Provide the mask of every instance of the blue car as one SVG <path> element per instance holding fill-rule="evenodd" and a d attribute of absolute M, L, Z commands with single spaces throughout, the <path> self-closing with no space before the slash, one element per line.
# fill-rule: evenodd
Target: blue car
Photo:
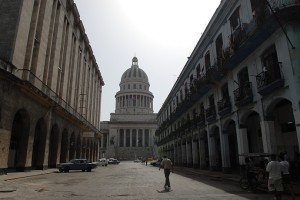
<path fill-rule="evenodd" d="M 69 172 L 69 170 L 80 170 L 84 171 L 91 172 L 91 170 L 96 168 L 97 166 L 97 164 L 95 163 L 91 163 L 89 162 L 85 159 L 73 159 L 66 163 L 62 163 L 58 164 L 57 169 L 58 167 L 59 172 Z"/>

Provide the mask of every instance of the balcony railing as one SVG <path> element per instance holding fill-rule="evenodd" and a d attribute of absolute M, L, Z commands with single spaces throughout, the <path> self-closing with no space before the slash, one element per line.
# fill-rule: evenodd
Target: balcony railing
<path fill-rule="evenodd" d="M 235 105 L 238 106 L 242 106 L 247 104 L 253 101 L 252 83 L 251 82 L 247 82 L 245 83 L 235 90 L 234 89 L 234 93 Z"/>
<path fill-rule="evenodd" d="M 216 112 L 215 105 L 210 105 L 206 110 L 206 120 L 207 122 L 211 122 L 215 120 L 216 118 Z"/>
<path fill-rule="evenodd" d="M 230 113 L 231 111 L 231 105 L 230 98 L 228 97 L 226 98 L 224 98 L 217 102 L 218 110 L 218 114 L 221 116 L 223 116 Z"/>
<path fill-rule="evenodd" d="M 217 66 L 216 64 L 207 69 L 206 74 L 206 83 L 208 84 L 212 83 L 213 84 L 217 83 L 225 76 L 226 72 L 226 70 L 221 66 Z"/>
<path fill-rule="evenodd" d="M 265 71 L 262 72 L 257 75 L 256 78 L 258 93 L 262 95 L 264 95 L 268 94 L 277 89 L 284 86 L 284 79 L 282 75 L 281 76 L 280 68 L 276 68 L 279 70 L 277 72 L 273 70 Z"/>
<path fill-rule="evenodd" d="M 35 91 L 43 95 L 44 95 L 44 97 L 48 98 L 50 102 L 54 104 L 54 106 L 58 105 L 61 108 L 75 118 L 80 121 L 92 130 L 96 132 L 96 133 L 100 133 L 100 130 L 99 130 L 92 124 L 81 114 L 79 113 L 72 107 L 60 97 L 52 90 L 37 77 L 29 70 L 24 69 L 12 70 L 6 70 L 6 66 L 5 71 L 9 73 L 10 73 L 17 78 L 24 84 L 28 84 L 30 88 L 31 88 Z M 2 63 L 8 64 L 1 60 L 1 66 L 4 64 Z M 5 68 L 0 66 L 1 70 Z"/>

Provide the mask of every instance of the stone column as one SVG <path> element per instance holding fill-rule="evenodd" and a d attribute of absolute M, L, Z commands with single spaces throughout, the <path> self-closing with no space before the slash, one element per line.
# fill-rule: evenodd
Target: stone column
<path fill-rule="evenodd" d="M 236 129 L 237 136 L 238 150 L 238 154 L 249 153 L 248 139 L 247 136 L 247 128 L 245 126 L 236 124 Z M 239 163 L 242 164 L 240 165 L 245 164 L 244 158 L 241 156 L 239 156 Z"/>
<path fill-rule="evenodd" d="M 295 123 L 296 127 L 297 137 L 299 150 L 298 148 L 299 152 L 300 150 L 300 111 L 298 110 L 297 110 L 293 112 L 294 114 Z"/>
<path fill-rule="evenodd" d="M 181 142 L 181 147 L 182 155 L 181 153 L 182 157 L 182 164 L 184 165 L 188 164 L 186 162 L 186 142 L 182 143 Z"/>
<path fill-rule="evenodd" d="M 187 161 L 187 165 L 188 167 L 192 167 L 192 149 L 191 144 L 192 146 L 191 142 L 192 143 L 191 141 L 187 141 L 186 145 L 186 149 Z"/>
<path fill-rule="evenodd" d="M 228 135 L 228 131 L 226 130 L 222 130 L 222 133 L 220 138 L 221 142 L 221 147 L 222 163 L 222 169 L 224 173 L 230 173 L 231 171 L 231 167 L 229 151 L 229 146 Z"/>
<path fill-rule="evenodd" d="M 264 152 L 267 153 L 276 153 L 276 146 L 277 146 L 275 138 L 275 134 L 274 121 L 261 121 L 260 124 L 262 133 L 262 137 Z"/>
<path fill-rule="evenodd" d="M 217 157 L 216 152 L 215 137 L 214 135 L 209 135 L 209 152 L 210 168 L 212 170 L 216 170 L 217 166 Z"/>
<path fill-rule="evenodd" d="M 207 168 L 206 163 L 206 153 L 205 144 L 205 140 L 204 138 L 200 138 L 199 142 L 199 146 L 200 162 L 200 169 L 205 169 Z"/>
<path fill-rule="evenodd" d="M 199 168 L 199 157 L 198 144 L 198 140 L 192 140 L 192 147 L 193 163 L 193 168 Z"/>

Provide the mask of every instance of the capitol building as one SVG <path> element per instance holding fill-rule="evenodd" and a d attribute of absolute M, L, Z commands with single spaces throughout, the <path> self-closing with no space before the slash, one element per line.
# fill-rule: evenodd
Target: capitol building
<path fill-rule="evenodd" d="M 120 89 L 115 96 L 115 113 L 111 113 L 110 117 L 110 121 L 101 122 L 101 131 L 102 135 L 100 155 L 107 158 L 114 157 L 123 160 L 132 160 L 140 158 L 147 158 L 154 157 L 156 153 L 155 142 L 155 133 L 157 128 L 156 115 L 153 111 L 153 95 L 149 90 L 150 85 L 149 83 L 147 74 L 138 66 L 138 59 L 134 56 L 131 67 L 124 72 L 121 78 Z"/>

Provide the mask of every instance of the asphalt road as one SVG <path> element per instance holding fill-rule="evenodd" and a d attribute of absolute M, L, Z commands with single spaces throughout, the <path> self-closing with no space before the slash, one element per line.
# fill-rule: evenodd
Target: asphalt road
<path fill-rule="evenodd" d="M 131 162 L 122 162 L 118 165 L 110 165 L 106 167 L 99 167 L 91 172 L 71 171 L 68 173 L 52 173 L 6 181 L 5 185 L 15 188 L 15 191 L 3 193 L 0 193 L 0 200 L 61 200 L 65 200 L 69 199 L 76 200 L 93 200 L 97 199 L 106 200 L 142 200 L 181 199 L 187 200 L 200 199 L 210 200 L 213 199 L 232 200 L 255 199 L 272 199 L 271 195 L 267 193 L 250 193 L 240 189 L 237 184 L 229 181 L 211 178 L 181 171 L 179 169 L 170 175 L 171 187 L 173 188 L 168 192 L 163 189 L 164 181 L 164 177 L 163 170 L 158 171 L 158 168 L 150 165 L 146 166 L 144 164 Z M 285 197 L 282 199 L 291 199 Z"/>

